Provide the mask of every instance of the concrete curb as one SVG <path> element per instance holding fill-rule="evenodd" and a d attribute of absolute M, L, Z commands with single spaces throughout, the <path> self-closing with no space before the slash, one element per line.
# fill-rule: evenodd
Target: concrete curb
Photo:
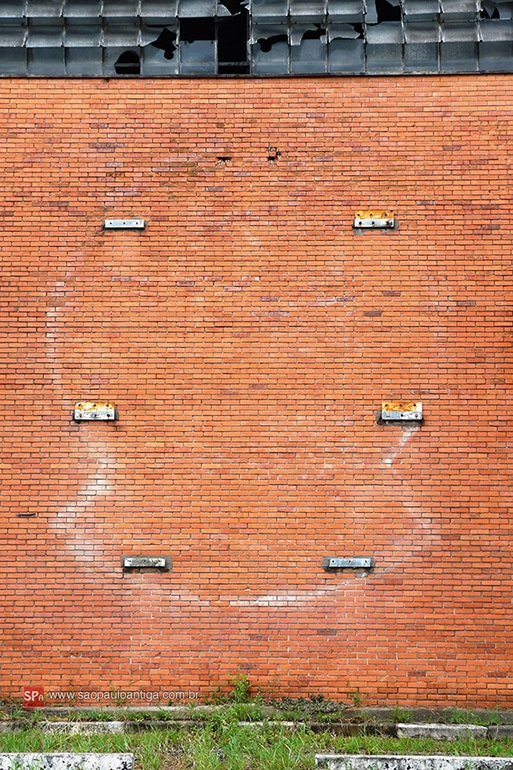
<path fill-rule="evenodd" d="M 103 721 L 99 722 L 43 722 L 39 725 L 41 730 L 47 733 L 85 734 L 121 733 L 126 731 L 127 723 L 120 721 Z"/>
<path fill-rule="evenodd" d="M 397 737 L 422 738 L 429 738 L 435 740 L 455 740 L 461 737 L 484 738 L 488 738 L 488 728 L 484 726 L 463 724 L 459 725 L 439 724 L 421 724 L 399 723 L 396 725 L 397 731 Z"/>
<path fill-rule="evenodd" d="M 81 734 L 128 733 L 181 728 L 189 729 L 206 723 L 199 720 L 191 719 L 153 720 L 101 721 L 97 722 L 81 721 L 55 721 L 44 721 L 33 723 L 26 720 L 18 720 L 7 722 L 0 722 L 0 733 L 16 732 L 31 729 L 36 729 L 46 733 Z M 394 723 L 383 723 L 379 724 L 367 723 L 321 722 L 273 720 L 267 721 L 239 721 L 237 725 L 255 727 L 271 726 L 285 728 L 292 730 L 305 726 L 314 733 L 329 733 L 348 736 L 363 735 L 387 735 L 391 737 L 396 737 L 396 727 Z"/>
<path fill-rule="evenodd" d="M 329 770 L 513 770 L 513 758 L 455 756 L 433 755 L 406 756 L 384 755 L 316 755 L 315 760 L 317 767 Z"/>
<path fill-rule="evenodd" d="M 134 754 L 70 753 L 0 753 L 0 770 L 133 770 L 134 764 Z"/>
<path fill-rule="evenodd" d="M 495 725 L 488 727 L 488 737 L 492 739 L 501 739 L 508 738 L 513 739 L 513 725 L 509 724 L 510 725 Z"/>
<path fill-rule="evenodd" d="M 241 726 L 261 727 L 265 724 L 294 730 L 303 725 L 315 733 L 329 733 L 348 736 L 357 735 L 387 735 L 391 737 L 425 738 L 450 741 L 463 737 L 470 738 L 497 740 L 508 738 L 513 739 L 513 724 L 485 726 L 468 724 L 457 725 L 438 723 L 422 724 L 383 722 L 378 723 L 368 722 L 313 722 L 307 720 L 287 721 L 255 721 L 238 721 Z M 178 719 L 166 720 L 153 719 L 139 720 L 72 721 L 42 721 L 34 723 L 27 719 L 15 720 L 0 722 L 0 734 L 34 729 L 49 733 L 82 734 L 127 733 L 183 728 L 188 729 L 204 723 L 194 718 Z"/>

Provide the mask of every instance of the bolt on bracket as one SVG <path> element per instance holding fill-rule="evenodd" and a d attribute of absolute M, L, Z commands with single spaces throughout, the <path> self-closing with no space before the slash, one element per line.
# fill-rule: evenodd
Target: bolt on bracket
<path fill-rule="evenodd" d="M 108 219 L 104 221 L 104 229 L 107 230 L 134 229 L 140 230 L 145 228 L 145 219 Z"/>
<path fill-rule="evenodd" d="M 170 556 L 122 556 L 121 560 L 123 569 L 124 571 L 146 569 L 156 569 L 168 572 L 172 570 L 172 560 Z"/>
<path fill-rule="evenodd" d="M 73 413 L 73 420 L 77 422 L 90 421 L 112 421 L 118 419 L 118 414 L 114 404 L 105 402 L 76 402 Z"/>
<path fill-rule="evenodd" d="M 323 557 L 322 566 L 325 571 L 348 569 L 357 570 L 372 570 L 374 567 L 374 561 L 373 557 L 351 557 L 347 558 L 331 557 Z"/>
<path fill-rule="evenodd" d="M 353 226 L 356 229 L 394 229 L 395 225 L 395 220 L 394 213 L 389 211 L 356 211 Z"/>
<path fill-rule="evenodd" d="M 423 421 L 423 411 L 421 402 L 382 402 L 382 406 L 378 418 L 378 423 L 411 422 L 415 422 L 419 423 Z"/>

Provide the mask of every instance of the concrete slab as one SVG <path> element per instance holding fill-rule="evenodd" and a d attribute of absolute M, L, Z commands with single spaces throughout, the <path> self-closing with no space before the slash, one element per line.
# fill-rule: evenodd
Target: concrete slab
<path fill-rule="evenodd" d="M 116 753 L 13 753 L 0 753 L 0 770 L 133 770 L 134 764 L 134 754 L 126 753 L 122 754 Z"/>
<path fill-rule="evenodd" d="M 40 727 L 42 731 L 49 733 L 82 734 L 120 733 L 125 731 L 126 727 L 126 723 L 119 721 L 89 722 L 53 722 L 49 721 L 40 723 Z"/>
<path fill-rule="evenodd" d="M 421 738 L 428 738 L 436 740 L 455 740 L 461 737 L 487 738 L 487 728 L 479 725 L 463 724 L 422 724 L 398 723 L 396 726 L 398 737 Z"/>
<path fill-rule="evenodd" d="M 0 721 L 0 733 L 10 733 L 22 729 L 24 724 L 20 721 L 16 720 L 16 721 L 10 720 L 12 721 Z"/>
<path fill-rule="evenodd" d="M 513 739 L 513 725 L 510 724 L 506 725 L 493 725 L 488 727 L 487 732 L 489 738 L 494 739 L 502 739 L 506 738 Z"/>
<path fill-rule="evenodd" d="M 513 758 L 456 756 L 436 755 L 402 756 L 390 755 L 315 755 L 316 767 L 331 770 L 513 770 Z"/>

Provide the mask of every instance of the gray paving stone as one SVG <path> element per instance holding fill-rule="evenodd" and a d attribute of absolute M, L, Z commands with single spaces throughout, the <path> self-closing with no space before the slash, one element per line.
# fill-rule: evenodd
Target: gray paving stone
<path fill-rule="evenodd" d="M 0 753 L 0 770 L 133 770 L 134 762 L 133 754 L 126 753 L 122 754 L 116 753 L 26 753 Z"/>
<path fill-rule="evenodd" d="M 326 770 L 513 770 L 513 758 L 483 757 L 432 755 L 408 756 L 383 755 L 316 755 L 315 759 L 317 768 L 326 768 Z"/>
<path fill-rule="evenodd" d="M 508 738 L 513 739 L 513 727 L 512 723 L 507 725 L 497 725 L 489 726 L 487 730 L 488 737 L 492 739 L 499 739 Z"/>
<path fill-rule="evenodd" d="M 487 738 L 487 728 L 479 725 L 461 724 L 454 725 L 444 724 L 423 724 L 397 723 L 397 737 L 422 738 L 430 738 L 436 740 L 455 740 L 461 737 Z"/>
<path fill-rule="evenodd" d="M 125 728 L 125 723 L 121 721 L 85 722 L 53 722 L 49 721 L 41 723 L 41 728 L 44 732 L 55 733 L 78 734 L 91 734 L 114 733 L 124 732 Z"/>

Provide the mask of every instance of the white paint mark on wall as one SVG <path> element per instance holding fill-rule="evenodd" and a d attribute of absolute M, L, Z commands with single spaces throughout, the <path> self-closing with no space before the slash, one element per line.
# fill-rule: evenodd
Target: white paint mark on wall
<path fill-rule="evenodd" d="M 84 509 L 98 502 L 98 498 L 108 496 L 112 489 L 116 470 L 116 458 L 110 454 L 107 442 L 101 439 L 88 442 L 87 451 L 87 458 L 83 462 L 95 462 L 96 466 L 76 493 L 73 500 L 57 513 L 58 517 L 67 516 L 76 512 L 78 508 Z"/>
<path fill-rule="evenodd" d="M 291 604 L 304 604 L 309 603 L 327 595 L 342 591 L 348 593 L 360 586 L 353 581 L 341 584 L 325 585 L 315 590 L 286 593 L 269 594 L 257 597 L 242 599 L 233 599 L 229 602 L 230 606 L 285 606 Z"/>
<path fill-rule="evenodd" d="M 116 469 L 116 458 L 110 451 L 107 441 L 101 438 L 88 441 L 86 455 L 83 462 L 94 465 L 85 481 L 61 509 L 56 514 L 55 518 L 49 522 L 49 526 L 62 532 L 60 520 L 74 518 L 92 508 L 100 501 L 108 497 L 113 492 Z M 84 531 L 80 524 L 75 523 L 72 528 L 67 529 L 65 541 L 68 549 L 77 561 L 88 562 L 95 560 L 95 549 L 97 542 L 94 536 Z"/>
<path fill-rule="evenodd" d="M 419 425 L 405 427 L 405 428 L 399 440 L 397 447 L 390 452 L 382 461 L 384 465 L 391 467 L 396 459 L 402 452 L 404 448 L 413 436 L 419 429 Z"/>

